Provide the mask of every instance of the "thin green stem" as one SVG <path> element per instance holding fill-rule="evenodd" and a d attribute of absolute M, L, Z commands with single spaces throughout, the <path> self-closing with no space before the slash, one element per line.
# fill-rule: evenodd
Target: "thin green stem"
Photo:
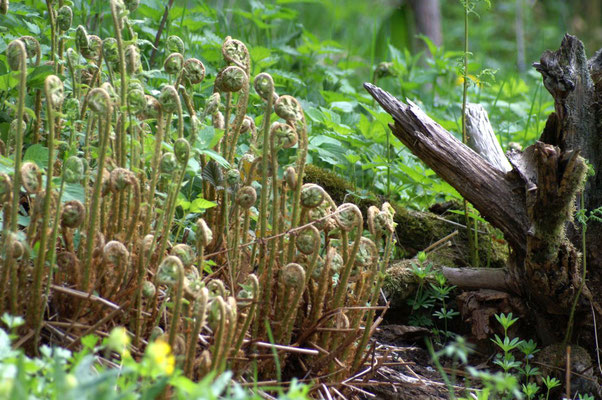
<path fill-rule="evenodd" d="M 102 178 L 108 141 L 110 135 L 112 110 L 110 97 L 104 89 L 96 88 L 89 92 L 89 97 L 97 94 L 103 97 L 104 105 L 104 118 L 99 118 L 98 129 L 100 144 L 98 155 L 98 162 L 96 179 L 94 185 L 94 190 L 90 207 L 90 214 L 86 237 L 86 247 L 85 258 L 83 264 L 83 268 L 82 289 L 87 292 L 89 290 L 90 272 L 94 242 L 96 230 L 96 225 L 100 209 L 100 198 L 102 186 Z"/>
<path fill-rule="evenodd" d="M 16 233 L 18 229 L 18 213 L 20 196 L 21 180 L 20 174 L 23 142 L 23 131 L 24 123 L 23 119 L 25 106 L 25 102 L 27 74 L 27 55 L 25 46 L 23 42 L 19 40 L 15 40 L 10 44 L 18 47 L 19 67 L 20 76 L 19 87 L 19 96 L 17 106 L 17 129 L 15 141 L 15 167 L 13 179 L 13 195 L 11 209 L 11 216 L 10 220 L 12 232 Z M 10 303 L 11 313 L 17 316 L 18 293 L 16 260 L 10 257 L 8 263 L 12 283 L 11 288 Z"/>

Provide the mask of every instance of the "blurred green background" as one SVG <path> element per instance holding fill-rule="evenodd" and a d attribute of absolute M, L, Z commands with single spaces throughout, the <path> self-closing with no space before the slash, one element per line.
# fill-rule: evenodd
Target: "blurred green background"
<path fill-rule="evenodd" d="M 602 0 L 322 0 L 144 0 L 131 17 L 138 46 L 141 51 L 145 79 L 158 87 L 166 78 L 160 67 L 168 55 L 152 46 L 176 34 L 185 42 L 185 57 L 199 58 L 207 67 L 207 77 L 194 94 L 194 100 L 200 107 L 210 95 L 215 75 L 222 65 L 221 46 L 227 35 L 239 39 L 248 46 L 252 60 L 252 76 L 265 71 L 273 76 L 278 93 L 296 96 L 303 105 L 309 125 L 309 162 L 345 176 L 357 185 L 359 196 L 365 189 L 422 210 L 434 202 L 458 197 L 457 193 L 412 155 L 390 132 L 387 126 L 391 119 L 372 99 L 362 87 L 363 82 L 373 81 L 399 98 L 409 98 L 454 135 L 461 137 L 462 72 L 461 67 L 464 44 L 464 3 L 475 5 L 468 19 L 469 57 L 469 102 L 480 103 L 488 112 L 494 130 L 503 148 L 530 145 L 537 139 L 553 106 L 552 98 L 543 87 L 541 77 L 531 66 L 546 49 L 557 49 L 566 32 L 580 36 L 590 56 L 602 46 Z M 47 11 L 43 1 L 15 0 L 10 4 L 15 14 L 4 19 L 0 52 L 4 51 L 9 41 L 21 35 L 49 33 L 44 15 Z M 114 34 L 111 18 L 104 0 L 72 0 L 75 12 L 73 26 L 84 25 L 90 33 L 105 38 Z M 256 97 L 251 98 L 250 114 L 261 115 L 262 102 Z M 280 163 L 285 166 L 295 158 L 291 148 Z M 42 41 L 43 51 L 49 51 L 48 42 Z M 67 36 L 73 37 L 73 27 Z"/>

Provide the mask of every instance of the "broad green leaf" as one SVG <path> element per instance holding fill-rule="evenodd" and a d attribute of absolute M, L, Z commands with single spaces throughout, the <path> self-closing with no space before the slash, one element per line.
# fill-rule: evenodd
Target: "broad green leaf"
<path fill-rule="evenodd" d="M 29 147 L 28 147 L 23 158 L 24 161 L 28 161 L 36 163 L 39 167 L 43 168 L 47 167 L 48 163 L 48 148 L 40 144 L 35 144 Z"/>

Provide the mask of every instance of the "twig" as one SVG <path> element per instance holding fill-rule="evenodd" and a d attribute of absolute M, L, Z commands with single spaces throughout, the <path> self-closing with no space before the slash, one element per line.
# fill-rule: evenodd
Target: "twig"
<path fill-rule="evenodd" d="M 569 399 L 571 398 L 571 347 L 570 345 L 566 347 L 566 373 L 565 377 L 566 391 L 566 398 Z"/>
<path fill-rule="evenodd" d="M 438 240 L 434 243 L 430 245 L 422 251 L 427 254 L 429 251 L 433 250 L 439 246 L 440 245 L 445 243 L 454 237 L 458 234 L 458 230 L 455 230 L 450 234 Z"/>
<path fill-rule="evenodd" d="M 168 4 L 165 8 L 164 14 L 163 15 L 153 44 L 153 48 L 151 54 L 149 62 L 150 66 L 153 66 L 157 51 L 160 39 L 168 17 L 169 12 L 175 0 L 169 0 Z"/>
<path fill-rule="evenodd" d="M 600 360 L 600 350 L 598 340 L 598 335 L 596 322 L 595 311 L 593 305 L 590 300 L 590 307 L 592 312 L 593 322 L 594 332 L 594 336 L 596 348 L 596 354 L 598 367 L 601 375 L 602 375 L 602 368 Z"/>
<path fill-rule="evenodd" d="M 278 350 L 281 350 L 294 353 L 313 355 L 318 355 L 320 354 L 319 350 L 302 348 L 297 347 L 274 344 L 263 342 L 254 342 L 251 340 L 245 340 L 243 343 L 247 344 L 252 343 L 258 347 L 269 348 L 274 348 Z"/>
<path fill-rule="evenodd" d="M 466 225 L 452 221 L 437 215 L 434 215 L 435 218 L 443 222 L 445 222 L 455 226 L 457 226 L 464 229 L 469 229 L 469 230 L 474 232 L 475 231 L 481 234 L 488 234 L 487 232 L 480 230 L 476 230 L 473 228 L 467 228 Z"/>
<path fill-rule="evenodd" d="M 63 287 L 51 283 L 50 288 L 57 291 L 87 300 L 99 302 L 115 310 L 119 310 L 120 307 L 113 303 L 105 299 L 98 296 L 94 295 L 74 289 Z"/>
<path fill-rule="evenodd" d="M 127 302 L 121 306 L 117 309 L 113 311 L 106 316 L 101 319 L 96 323 L 85 331 L 71 342 L 70 344 L 65 347 L 70 350 L 76 344 L 85 336 L 94 331 L 100 326 L 106 322 L 110 320 L 119 312 L 129 304 L 129 302 Z"/>

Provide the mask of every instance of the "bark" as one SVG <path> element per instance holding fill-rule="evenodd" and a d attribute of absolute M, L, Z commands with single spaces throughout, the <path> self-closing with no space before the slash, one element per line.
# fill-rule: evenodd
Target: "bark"
<path fill-rule="evenodd" d="M 486 160 L 495 168 L 503 172 L 509 172 L 512 168 L 501 147 L 496 137 L 493 129 L 490 123 L 486 110 L 479 104 L 467 104 L 466 128 L 468 140 L 468 145 Z"/>
<path fill-rule="evenodd" d="M 416 30 L 420 33 L 430 38 L 436 46 L 442 46 L 441 11 L 440 8 L 439 0 L 409 0 L 414 13 L 414 18 L 416 25 Z"/>
<path fill-rule="evenodd" d="M 535 67 L 543 76 L 545 86 L 555 99 L 555 112 L 550 116 L 539 141 L 522 152 L 514 152 L 508 155 L 512 170 L 505 172 L 480 156 L 431 119 L 411 101 L 404 103 L 373 85 L 365 84 L 366 88 L 396 122 L 390 126 L 395 136 L 478 209 L 482 216 L 503 232 L 514 252 L 508 265 L 509 285 L 513 290 L 551 314 L 568 314 L 581 282 L 581 262 L 579 230 L 571 224 L 577 191 L 582 191 L 587 166 L 582 154 L 592 164 L 596 174 L 585 184 L 584 197 L 585 207 L 590 210 L 602 206 L 602 163 L 602 51 L 588 62 L 581 42 L 574 37 L 566 35 L 558 52 L 545 52 Z M 602 224 L 591 222 L 586 237 L 589 270 L 591 282 L 599 282 L 602 271 Z M 583 291 L 586 298 L 594 300 L 589 290 L 586 286 Z"/>

